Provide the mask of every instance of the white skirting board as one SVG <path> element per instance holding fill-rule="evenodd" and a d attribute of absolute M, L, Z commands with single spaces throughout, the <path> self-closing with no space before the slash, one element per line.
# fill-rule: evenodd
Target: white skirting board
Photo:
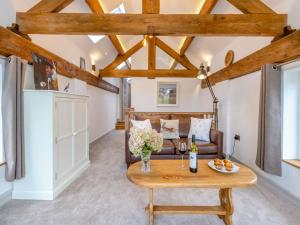
<path fill-rule="evenodd" d="M 2 206 L 11 200 L 12 196 L 12 190 L 10 190 L 12 189 L 8 190 L 0 195 L 0 207 Z"/>
<path fill-rule="evenodd" d="M 78 168 L 76 172 L 62 183 L 55 188 L 54 191 L 13 191 L 12 194 L 12 199 L 18 199 L 29 200 L 27 199 L 34 200 L 52 200 L 58 196 L 62 191 L 74 181 L 89 167 L 90 163 L 90 161 L 86 161 L 82 166 Z"/>

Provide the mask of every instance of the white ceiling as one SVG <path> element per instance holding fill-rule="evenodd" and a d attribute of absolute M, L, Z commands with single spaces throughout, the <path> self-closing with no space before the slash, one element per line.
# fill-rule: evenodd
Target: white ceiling
<path fill-rule="evenodd" d="M 221 50 L 232 41 L 232 37 L 196 37 L 186 54 L 192 62 L 197 66 L 203 61 L 210 61 L 217 52 Z M 107 37 L 103 38 L 99 42 L 95 44 L 85 35 L 79 35 L 77 36 L 70 36 L 66 37 L 89 55 L 92 56 L 97 63 L 102 68 L 114 60 L 117 54 L 114 48 Z M 180 13 L 187 14 L 198 13 L 203 4 L 204 0 L 160 0 L 160 12 L 163 14 L 173 13 L 172 14 Z M 123 3 L 126 11 L 126 13 L 141 13 L 142 4 L 142 0 L 99 0 L 105 12 L 109 12 L 116 8 Z M 132 69 L 147 69 L 147 47 L 145 47 L 132 56 Z M 212 13 L 240 13 L 240 11 L 235 8 L 226 1 L 224 0 L 219 0 Z M 91 12 L 84 0 L 76 0 L 61 12 Z M 40 0 L 11 0 L 12 3 L 16 11 L 27 11 Z M 159 49 L 157 49 L 157 68 L 169 68 L 173 61 L 169 56 Z M 134 36 L 124 35 L 119 37 L 124 48 L 127 50 L 141 40 L 143 36 Z M 159 37 L 174 49 L 178 51 L 185 37 Z M 265 0 L 264 2 L 272 7 L 277 4 L 275 0 Z"/>

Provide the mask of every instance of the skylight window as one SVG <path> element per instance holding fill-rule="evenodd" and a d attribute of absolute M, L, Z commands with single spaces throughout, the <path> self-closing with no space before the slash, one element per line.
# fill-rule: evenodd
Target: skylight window
<path fill-rule="evenodd" d="M 121 4 L 116 8 L 114 9 L 109 13 L 114 14 L 124 14 L 126 13 L 125 8 L 123 3 Z M 88 36 L 93 43 L 95 44 L 105 37 L 105 35 L 88 35 Z"/>
<path fill-rule="evenodd" d="M 123 62 L 117 66 L 117 69 L 122 69 L 126 64 L 127 63 Z M 131 64 L 131 57 L 129 57 L 128 60 Z"/>
<path fill-rule="evenodd" d="M 88 36 L 93 43 L 95 44 L 103 38 L 106 36 L 103 35 L 88 35 Z"/>
<path fill-rule="evenodd" d="M 113 14 L 125 14 L 126 13 L 125 8 L 123 3 L 121 4 L 116 8 L 109 13 Z"/>

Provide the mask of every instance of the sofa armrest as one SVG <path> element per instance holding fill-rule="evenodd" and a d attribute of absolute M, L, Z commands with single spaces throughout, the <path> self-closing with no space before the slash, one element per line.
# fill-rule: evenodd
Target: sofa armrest
<path fill-rule="evenodd" d="M 222 131 L 218 131 L 218 130 L 211 129 L 210 134 L 211 143 L 213 143 L 217 145 L 218 152 L 218 156 L 219 158 L 223 158 L 223 137 L 224 135 Z"/>

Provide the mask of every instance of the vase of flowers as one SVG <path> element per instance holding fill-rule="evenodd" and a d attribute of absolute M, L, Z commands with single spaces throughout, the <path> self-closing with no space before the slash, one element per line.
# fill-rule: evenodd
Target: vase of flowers
<path fill-rule="evenodd" d="M 162 146 L 163 142 L 163 138 L 162 135 L 155 130 L 153 129 L 141 129 L 133 127 L 130 129 L 129 148 L 132 154 L 136 157 L 140 157 L 142 162 L 142 169 L 141 167 L 142 172 L 150 172 L 150 158 L 153 151 L 157 151 L 157 152 L 161 151 Z"/>

